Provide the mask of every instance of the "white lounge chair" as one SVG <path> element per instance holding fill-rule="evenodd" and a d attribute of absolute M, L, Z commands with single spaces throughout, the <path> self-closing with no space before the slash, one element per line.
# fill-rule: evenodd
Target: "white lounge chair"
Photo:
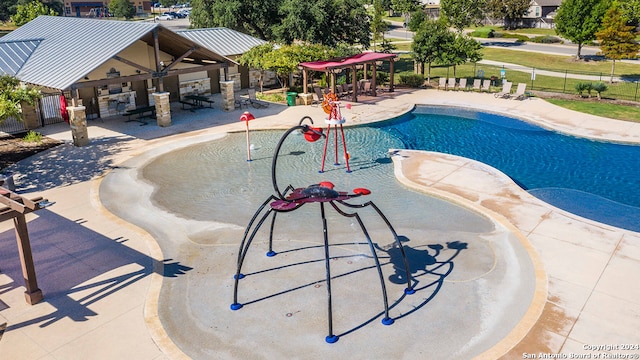
<path fill-rule="evenodd" d="M 516 100 L 522 100 L 526 98 L 527 98 L 526 91 L 526 83 L 518 83 L 518 85 L 516 91 L 513 95 L 513 99 Z"/>
<path fill-rule="evenodd" d="M 446 83 L 447 79 L 442 77 L 440 79 L 439 77 L 438 90 L 442 89 L 446 89 Z"/>
<path fill-rule="evenodd" d="M 449 78 L 448 81 L 447 86 L 447 90 L 455 90 L 456 86 L 456 79 L 454 78 Z"/>
<path fill-rule="evenodd" d="M 467 90 L 467 78 L 460 78 L 458 86 L 458 89 L 465 91 Z"/>
<path fill-rule="evenodd" d="M 481 86 L 482 80 L 480 79 L 474 79 L 472 90 L 477 91 L 481 91 Z"/>
<path fill-rule="evenodd" d="M 497 98 L 508 98 L 511 96 L 511 92 L 512 82 L 504 82 L 503 85 L 502 91 L 498 92 L 493 95 Z"/>
<path fill-rule="evenodd" d="M 491 92 L 490 91 L 491 80 L 487 79 L 484 79 L 482 84 L 482 88 L 481 91 Z"/>

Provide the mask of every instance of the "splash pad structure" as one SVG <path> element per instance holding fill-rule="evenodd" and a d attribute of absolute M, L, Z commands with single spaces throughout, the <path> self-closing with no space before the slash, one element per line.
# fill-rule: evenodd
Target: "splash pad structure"
<path fill-rule="evenodd" d="M 338 158 L 338 124 L 340 128 L 340 134 L 342 138 L 343 155 L 346 163 L 347 173 L 351 172 L 349 164 L 349 154 L 347 151 L 346 143 L 343 126 L 346 120 L 342 115 L 340 109 L 340 103 L 336 95 L 332 91 L 323 95 L 322 109 L 329 115 L 325 120 L 327 127 L 327 135 L 325 139 L 322 162 L 320 173 L 324 172 L 325 163 L 330 134 L 332 129 L 334 133 L 334 146 L 335 160 L 334 165 L 340 165 Z"/>
<path fill-rule="evenodd" d="M 384 308 L 383 325 L 390 325 L 394 323 L 394 319 L 389 315 L 389 307 L 386 287 L 380 262 L 376 252 L 376 248 L 358 212 L 349 210 L 369 207 L 373 208 L 386 225 L 394 240 L 394 246 L 397 250 L 402 260 L 403 268 L 399 277 L 406 281 L 405 294 L 409 295 L 415 292 L 412 284 L 411 273 L 404 249 L 396 232 L 390 222 L 378 207 L 371 201 L 360 204 L 350 204 L 347 200 L 371 194 L 367 188 L 355 188 L 352 193 L 334 190 L 334 184 L 326 181 L 311 185 L 305 188 L 298 188 L 288 185 L 282 193 L 279 189 L 276 178 L 277 161 L 281 147 L 288 136 L 295 131 L 301 131 L 307 141 L 314 142 L 323 137 L 328 138 L 321 130 L 302 123 L 307 119 L 314 123 L 309 116 L 302 118 L 298 126 L 292 127 L 283 134 L 275 149 L 272 161 L 271 177 L 275 195 L 271 195 L 262 203 L 254 214 L 246 228 L 238 251 L 237 268 L 234 277 L 234 290 L 232 310 L 240 310 L 244 305 L 238 301 L 238 295 L 240 280 L 246 277 L 242 269 L 247 253 L 256 235 L 269 216 L 272 215 L 269 236 L 267 257 L 274 257 L 278 254 L 273 247 L 273 238 L 276 218 L 278 213 L 292 212 L 309 203 L 317 203 L 320 207 L 323 235 L 324 259 L 326 274 L 325 279 L 328 299 L 327 314 L 328 334 L 324 340 L 328 343 L 336 343 L 340 338 L 333 332 L 333 313 L 331 283 L 331 272 L 329 247 L 328 224 L 324 204 L 328 204 L 341 216 L 355 219 L 367 241 L 371 255 L 374 261 L 380 283 Z M 332 105 L 333 109 L 329 119 L 333 116 L 338 116 L 339 112 L 335 112 L 336 105 Z M 344 134 L 341 127 L 346 158 L 346 145 L 344 141 Z M 325 140 L 325 157 L 328 140 Z M 329 133 L 331 125 L 338 126 L 334 124 L 329 124 Z"/>

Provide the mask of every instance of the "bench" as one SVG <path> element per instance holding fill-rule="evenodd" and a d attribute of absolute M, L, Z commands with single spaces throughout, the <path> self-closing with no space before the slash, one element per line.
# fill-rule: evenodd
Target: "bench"
<path fill-rule="evenodd" d="M 146 107 L 142 107 L 130 110 L 127 110 L 124 114 L 128 116 L 128 120 L 125 121 L 127 122 L 136 121 L 141 123 L 141 126 L 144 125 L 148 124 L 148 122 L 140 120 L 142 118 L 146 117 L 155 118 L 156 113 L 156 109 L 155 106 L 150 106 Z M 136 118 L 132 119 L 131 116 L 134 115 L 140 115 Z M 144 114 L 149 113 L 148 116 Z"/>
<path fill-rule="evenodd" d="M 188 109 L 193 112 L 194 111 L 197 109 L 201 108 L 195 101 L 191 101 L 182 100 L 178 101 L 182 104 L 182 109 Z M 189 106 L 189 108 L 185 108 L 185 105 Z"/>

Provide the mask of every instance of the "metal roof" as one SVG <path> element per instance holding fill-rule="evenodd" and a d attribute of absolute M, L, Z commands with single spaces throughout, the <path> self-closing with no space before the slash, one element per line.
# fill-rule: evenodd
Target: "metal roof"
<path fill-rule="evenodd" d="M 254 47 L 260 45 L 267 43 L 266 41 L 228 28 L 206 28 L 202 29 L 179 30 L 175 32 L 217 53 L 225 56 L 240 55 Z"/>
<path fill-rule="evenodd" d="M 14 76 L 17 74 L 36 48 L 40 43 L 42 39 L 37 39 L 35 40 L 0 42 L 0 75 L 7 75 Z"/>
<path fill-rule="evenodd" d="M 36 38 L 43 38 L 39 45 L 17 75 L 19 79 L 25 82 L 57 89 L 66 89 L 96 68 L 158 26 L 153 23 L 137 23 L 121 21 L 87 19 L 70 17 L 40 16 L 35 19 L 4 36 L 0 41 L 5 42 Z"/>
<path fill-rule="evenodd" d="M 150 22 L 137 22 L 69 17 L 40 16 L 35 19 L 4 36 L 0 40 L 5 48 L 9 42 L 24 41 L 28 39 L 42 39 L 39 45 L 32 51 L 31 55 L 15 76 L 22 81 L 51 88 L 65 90 L 96 68 L 139 40 L 146 42 L 149 46 L 154 46 L 153 30 L 158 29 L 158 34 L 160 50 L 173 55 L 177 58 L 191 49 L 197 49 L 188 57 L 198 60 L 212 60 L 229 63 L 235 63 L 229 59 L 203 47 L 199 46 L 194 42 L 156 23 Z"/>

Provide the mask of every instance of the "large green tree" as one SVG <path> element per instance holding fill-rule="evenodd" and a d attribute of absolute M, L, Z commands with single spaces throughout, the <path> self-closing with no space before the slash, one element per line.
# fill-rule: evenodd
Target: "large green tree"
<path fill-rule="evenodd" d="M 640 23 L 640 0 L 619 0 L 620 9 L 623 15 L 629 23 L 631 25 L 638 26 Z"/>
<path fill-rule="evenodd" d="M 272 31 L 274 35 L 274 40 L 288 44 L 298 41 L 334 46 L 343 42 L 363 45 L 367 49 L 370 43 L 370 31 L 369 27 L 370 19 L 361 0 L 318 0 L 310 3 L 306 0 L 284 0 L 279 8 L 280 22 L 272 25 Z"/>
<path fill-rule="evenodd" d="M 363 0 L 319 0 L 311 2 L 300 0 L 191 0 L 192 10 L 190 15 L 192 28 L 216 27 L 221 26 L 231 28 L 268 41 L 280 42 L 288 44 L 298 41 L 323 44 L 332 46 L 343 42 L 359 44 L 367 48 L 370 42 L 369 17 L 364 6 Z"/>
<path fill-rule="evenodd" d="M 385 32 L 389 30 L 389 24 L 383 18 L 386 12 L 383 7 L 382 0 L 373 0 L 373 16 L 371 20 L 370 26 L 373 42 L 374 40 L 374 52 L 376 49 L 375 45 L 377 41 L 384 41 L 384 36 Z"/>
<path fill-rule="evenodd" d="M 422 22 L 416 32 L 411 45 L 413 59 L 422 65 L 427 64 L 427 80 L 430 81 L 430 77 L 431 65 L 434 63 L 438 64 L 443 63 L 446 56 L 447 48 L 447 44 L 452 43 L 455 38 L 454 34 L 450 31 L 444 21 L 428 20 Z"/>
<path fill-rule="evenodd" d="M 16 9 L 16 13 L 10 17 L 11 21 L 17 26 L 21 26 L 41 15 L 49 15 L 54 16 L 58 15 L 55 11 L 50 8 L 39 1 L 32 1 L 24 5 L 17 5 Z"/>
<path fill-rule="evenodd" d="M 603 19 L 601 30 L 596 33 L 596 37 L 600 42 L 600 48 L 605 57 L 612 60 L 612 64 L 610 82 L 613 82 L 613 78 L 615 70 L 615 64 L 616 60 L 632 58 L 636 58 L 640 45 L 635 42 L 635 35 L 633 32 L 634 27 L 626 24 L 627 22 L 620 8 L 618 3 L 614 2 L 611 8 L 608 10 Z"/>
<path fill-rule="evenodd" d="M 486 0 L 441 0 L 440 4 L 441 12 L 441 16 L 445 18 L 449 25 L 461 32 L 465 28 L 471 25 L 479 24 L 484 17 L 484 11 L 486 4 Z"/>
<path fill-rule="evenodd" d="M 111 0 L 109 4 L 109 12 L 118 18 L 124 18 L 128 20 L 133 18 L 136 14 L 136 10 L 135 5 L 128 0 Z"/>
<path fill-rule="evenodd" d="M 581 49 L 585 43 L 595 40 L 595 34 L 598 30 L 604 15 L 610 4 L 610 0 L 564 0 L 561 5 L 554 20 L 556 24 L 556 32 L 560 35 L 574 42 L 577 46 L 576 60 L 581 60 Z"/>
<path fill-rule="evenodd" d="M 14 77 L 6 75 L 0 75 L 0 123 L 9 118 L 13 118 L 22 119 L 21 104 L 23 102 L 33 105 L 36 99 L 40 98 L 40 92 L 36 89 L 22 85 L 19 80 Z"/>
<path fill-rule="evenodd" d="M 456 77 L 456 73 L 457 65 L 461 65 L 467 62 L 475 63 L 482 59 L 481 50 L 482 47 L 480 43 L 472 38 L 458 31 L 452 41 L 445 44 L 445 50 L 441 59 L 439 60 L 444 64 L 453 65 L 453 76 Z"/>
<path fill-rule="evenodd" d="M 190 20 L 192 28 L 225 27 L 230 28 L 256 37 L 268 41 L 275 41 L 273 31 L 273 27 L 281 23 L 281 16 L 278 11 L 282 1 L 278 0 L 191 0 L 192 10 L 190 14 Z"/>
<path fill-rule="evenodd" d="M 342 46 L 332 47 L 316 44 L 299 44 L 279 46 L 277 47 L 272 44 L 266 44 L 254 47 L 238 58 L 238 62 L 242 65 L 259 70 L 263 73 L 267 70 L 275 71 L 281 80 L 282 85 L 287 87 L 288 78 L 290 74 L 296 71 L 299 63 L 345 56 L 355 54 L 354 49 Z"/>
<path fill-rule="evenodd" d="M 492 17 L 504 19 L 505 28 L 510 29 L 516 29 L 518 22 L 528 12 L 531 5 L 531 0 L 487 0 L 487 8 Z"/>

